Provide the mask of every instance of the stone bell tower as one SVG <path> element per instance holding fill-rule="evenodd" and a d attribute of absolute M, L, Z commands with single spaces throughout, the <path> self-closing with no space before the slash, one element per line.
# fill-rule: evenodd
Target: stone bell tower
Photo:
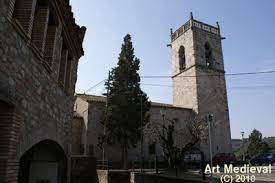
<path fill-rule="evenodd" d="M 220 30 L 218 23 L 216 27 L 201 22 L 194 19 L 191 12 L 190 20 L 174 32 L 171 30 L 172 62 L 173 97 L 173 104 L 180 107 L 191 108 L 197 113 L 202 116 L 210 113 L 214 116 L 211 128 L 212 138 L 212 149 L 213 155 L 220 153 L 227 153 L 231 152 L 231 138 L 227 96 L 223 56 L 222 50 Z M 207 160 L 209 157 L 209 142 L 202 142 L 200 146 L 205 153 Z"/>

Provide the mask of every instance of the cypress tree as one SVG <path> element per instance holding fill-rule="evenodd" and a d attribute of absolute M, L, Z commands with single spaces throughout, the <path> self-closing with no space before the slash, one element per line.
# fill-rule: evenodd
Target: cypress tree
<path fill-rule="evenodd" d="M 146 94 L 141 90 L 140 85 L 139 67 L 140 61 L 134 54 L 134 50 L 131 39 L 131 37 L 128 33 L 124 38 L 124 42 L 121 48 L 121 53 L 119 54 L 118 63 L 116 67 L 111 70 L 109 81 L 106 85 L 109 89 L 108 100 L 108 106 L 104 114 L 103 120 L 102 122 L 105 127 L 105 135 L 103 139 L 105 139 L 107 144 L 114 145 L 118 145 L 121 149 L 121 162 L 123 167 L 127 169 L 127 153 L 129 148 L 135 147 L 141 138 L 141 126 L 144 126 L 149 121 L 149 116 L 148 112 L 150 108 L 150 103 Z M 141 120 L 141 114 L 142 116 L 142 123 Z"/>

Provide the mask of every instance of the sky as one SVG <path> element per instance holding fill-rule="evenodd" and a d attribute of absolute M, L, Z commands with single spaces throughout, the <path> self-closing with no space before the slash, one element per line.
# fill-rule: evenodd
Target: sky
<path fill-rule="evenodd" d="M 93 86 L 106 78 L 110 69 L 116 66 L 123 38 L 127 33 L 131 34 L 136 56 L 141 60 L 139 72 L 141 76 L 156 75 L 171 75 L 171 68 L 170 49 L 166 45 L 170 43 L 170 28 L 177 29 L 189 19 L 189 15 L 192 10 L 195 19 L 215 26 L 217 20 L 220 24 L 222 36 L 227 37 L 222 42 L 226 73 L 253 72 L 275 70 L 275 1 L 271 0 L 256 1 L 246 0 L 234 0 L 228 1 L 222 0 L 119 0 L 70 0 L 76 21 L 80 25 L 86 26 L 87 30 L 83 47 L 86 54 L 79 60 L 78 77 L 76 87 L 76 93 L 83 93 L 92 87 L 88 94 L 101 95 L 105 90 L 103 83 L 94 88 Z M 269 74 L 242 76 L 227 76 L 226 80 L 232 138 L 241 138 L 241 131 L 245 132 L 246 138 L 255 127 L 265 136 L 275 136 L 275 73 Z M 168 79 L 141 79 L 141 87 L 148 95 L 151 101 L 167 103 L 172 103 L 172 80 Z M 166 86 L 153 86 L 149 84 L 164 85 Z"/>

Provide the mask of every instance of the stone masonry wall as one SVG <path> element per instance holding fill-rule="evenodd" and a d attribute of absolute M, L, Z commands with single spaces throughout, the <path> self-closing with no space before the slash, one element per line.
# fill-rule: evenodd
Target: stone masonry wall
<path fill-rule="evenodd" d="M 165 114 L 165 126 L 171 125 L 171 121 L 175 120 L 175 126 L 176 130 L 180 130 L 180 133 L 175 136 L 175 143 L 181 146 L 190 140 L 189 134 L 184 131 L 186 123 L 188 123 L 191 118 L 192 113 L 192 109 L 186 109 L 174 107 L 152 106 L 150 113 L 150 122 L 154 123 L 158 129 L 158 131 L 162 132 L 163 119 L 161 113 Z M 87 140 L 88 146 L 92 146 L 93 154 L 98 160 L 102 160 L 102 150 L 97 146 L 98 142 L 98 136 L 103 133 L 103 126 L 100 122 L 101 116 L 104 110 L 105 106 L 105 102 L 89 102 L 88 128 L 87 135 Z M 106 147 L 106 156 L 109 161 L 119 161 L 121 158 L 121 149 L 117 146 Z M 134 161 L 139 159 L 140 155 L 140 143 L 138 143 L 136 148 L 132 148 L 128 150 L 128 157 L 129 161 Z M 144 141 L 144 156 L 147 161 L 150 157 L 149 152 L 149 144 L 150 136 L 145 134 Z M 162 159 L 163 154 L 162 153 L 162 149 L 158 141 L 156 145 L 156 154 Z"/>
<path fill-rule="evenodd" d="M 201 77 L 197 78 L 198 88 L 198 94 L 199 108 L 198 110 L 200 114 L 205 114 L 210 113 L 214 116 L 211 128 L 212 146 L 212 150 L 213 154 L 222 153 L 231 153 L 231 138 L 229 118 L 229 114 L 228 107 L 227 98 L 224 75 L 223 74 L 220 76 L 215 76 Z M 209 153 L 209 149 L 206 144 L 202 144 L 202 148 L 207 156 L 208 157 Z M 198 68 L 197 73 L 201 75 L 205 74 L 206 71 Z M 218 74 L 212 71 L 208 71 L 208 74 Z M 205 88 L 209 88 L 206 91 Z"/>
<path fill-rule="evenodd" d="M 204 45 L 207 41 L 210 44 L 212 52 L 212 64 L 211 68 L 203 67 L 196 67 L 197 80 L 198 108 L 198 113 L 203 114 L 212 113 L 214 116 L 213 123 L 211 127 L 212 135 L 211 133 L 212 141 L 212 148 L 213 154 L 222 153 L 228 153 L 232 152 L 231 147 L 231 136 L 229 118 L 229 114 L 227 96 L 226 85 L 224 73 L 224 64 L 223 57 L 221 40 L 220 36 L 211 34 L 202 30 L 198 29 L 194 29 L 194 45 L 196 57 L 196 61 L 197 65 L 201 65 L 205 64 L 205 56 Z M 206 144 L 202 144 L 202 148 L 208 157 L 209 153 L 209 149 Z"/>
<path fill-rule="evenodd" d="M 72 152 L 71 150 L 73 156 L 74 155 L 79 155 L 81 154 L 82 137 L 83 124 L 84 125 L 83 119 L 82 117 L 74 116 L 72 123 Z"/>
<path fill-rule="evenodd" d="M 72 77 L 70 78 L 71 86 L 69 94 L 65 94 L 64 90 L 61 89 L 57 81 L 56 73 L 59 68 L 53 67 L 52 74 L 49 73 L 31 46 L 30 41 L 25 39 L 13 23 L 13 20 L 9 14 L 10 2 L 12 1 L 4 0 L 0 2 L 0 91 L 2 96 L 5 96 L 0 99 L 9 101 L 9 95 L 12 95 L 12 103 L 21 118 L 19 130 L 16 152 L 17 162 L 23 154 L 34 145 L 43 140 L 48 139 L 55 141 L 63 148 L 66 153 L 69 153 L 70 135 L 74 100 L 73 96 L 76 79 L 78 59 L 73 59 Z M 59 63 L 53 63 L 53 66 L 59 65 Z"/>
<path fill-rule="evenodd" d="M 212 148 L 214 154 L 224 152 L 222 153 L 227 153 L 231 152 L 231 140 L 228 107 L 225 78 L 224 77 L 224 67 L 221 40 L 220 34 L 214 34 L 196 27 L 192 27 L 179 37 L 172 42 L 172 60 L 173 68 L 172 72 L 173 76 L 173 104 L 177 106 L 191 108 L 200 115 L 205 115 L 211 112 L 214 116 L 214 123 L 212 127 Z M 181 45 L 185 46 L 186 66 L 186 70 L 180 71 L 179 68 L 179 61 L 178 50 Z M 212 55 L 211 62 L 212 60 L 211 68 L 207 67 L 205 55 L 205 45 L 207 42 L 210 46 Z M 201 142 L 201 148 L 205 153 L 207 160 L 209 157 L 209 147 L 208 142 Z"/>
<path fill-rule="evenodd" d="M 181 107 L 190 108 L 195 109 L 193 110 L 197 111 L 197 95 L 196 78 L 194 77 L 185 77 L 188 76 L 195 76 L 196 74 L 196 70 L 194 67 L 195 64 L 193 36 L 193 32 L 190 28 L 182 35 L 175 40 L 172 44 L 172 66 L 173 94 L 173 105 Z M 186 66 L 187 70 L 181 71 L 180 72 L 179 65 L 179 54 L 178 52 L 181 46 L 184 46 L 185 50 Z"/>

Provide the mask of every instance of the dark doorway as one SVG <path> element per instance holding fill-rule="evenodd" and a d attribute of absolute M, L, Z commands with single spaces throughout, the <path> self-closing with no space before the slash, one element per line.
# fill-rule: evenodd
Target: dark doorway
<path fill-rule="evenodd" d="M 65 153 L 59 144 L 51 140 L 45 140 L 40 142 L 35 145 L 24 154 L 20 159 L 20 168 L 19 173 L 18 182 L 23 183 L 61 183 L 66 182 L 67 168 L 67 158 Z"/>

